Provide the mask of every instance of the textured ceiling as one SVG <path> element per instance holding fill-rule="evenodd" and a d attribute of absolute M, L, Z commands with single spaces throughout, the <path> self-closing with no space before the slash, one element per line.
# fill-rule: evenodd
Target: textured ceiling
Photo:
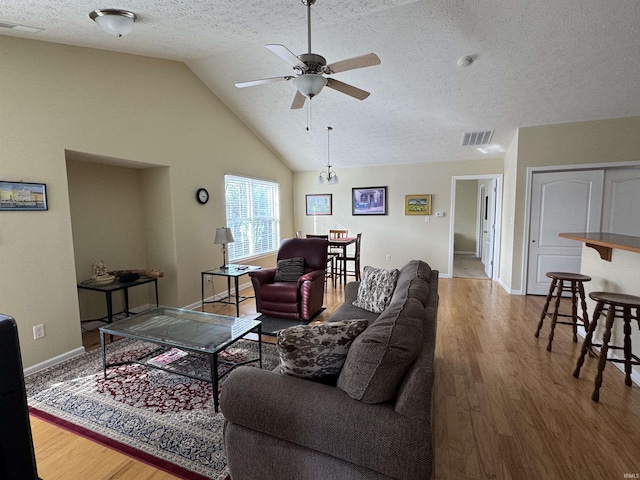
<path fill-rule="evenodd" d="M 0 27 L 0 34 L 137 54 L 182 61 L 294 170 L 320 170 L 327 162 L 327 126 L 331 126 L 331 161 L 333 168 L 376 165 L 501 157 L 518 127 L 639 115 L 640 2 L 636 0 L 474 0 L 407 1 L 403 0 L 318 0 L 312 8 L 312 52 L 323 55 L 329 63 L 372 52 L 380 57 L 382 65 L 336 74 L 335 78 L 371 92 L 371 97 L 361 102 L 326 87 L 311 103 L 311 109 L 289 110 L 296 90 L 292 82 L 281 82 L 243 89 L 234 88 L 236 82 L 291 74 L 291 66 L 263 47 L 268 43 L 281 43 L 298 55 L 307 51 L 306 8 L 299 0 L 254 0 L 250 2 L 207 0 L 128 0 L 108 5 L 77 0 L 1 0 L 0 21 L 42 28 L 37 34 Z M 132 33 L 119 39 L 103 33 L 87 14 L 95 8 L 120 8 L 134 11 L 139 17 Z M 474 147 L 460 147 L 464 132 L 494 129 L 495 134 L 486 154 Z M 456 61 L 466 54 L 475 58 L 472 66 L 459 68 Z"/>

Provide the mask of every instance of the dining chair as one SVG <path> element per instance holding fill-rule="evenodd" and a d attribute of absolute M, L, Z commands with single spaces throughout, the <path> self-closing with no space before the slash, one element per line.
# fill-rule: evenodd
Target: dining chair
<path fill-rule="evenodd" d="M 336 266 L 338 261 L 338 252 L 333 252 L 328 248 L 327 257 L 327 265 L 325 277 L 325 282 L 328 278 L 332 278 L 332 284 L 335 289 L 336 286 L 336 280 L 337 270 Z M 305 238 L 318 238 L 328 240 L 329 235 L 325 235 L 307 234 Z"/>
<path fill-rule="evenodd" d="M 361 279 L 360 270 L 361 272 L 360 263 L 360 257 L 361 233 L 358 233 L 356 237 L 355 248 L 353 255 L 350 255 L 348 252 L 346 256 L 342 256 L 342 251 L 338 256 L 338 263 L 342 265 L 346 270 L 346 276 L 354 276 L 356 281 L 358 281 Z M 348 270 L 348 262 L 353 262 L 353 270 Z"/>
<path fill-rule="evenodd" d="M 344 238 L 348 238 L 348 229 L 330 229 L 328 238 L 331 239 Z M 339 275 L 343 267 L 337 259 L 344 253 L 341 247 L 331 247 L 330 245 L 329 251 L 329 255 L 334 254 L 336 257 L 336 267 L 339 271 L 338 273 Z"/>

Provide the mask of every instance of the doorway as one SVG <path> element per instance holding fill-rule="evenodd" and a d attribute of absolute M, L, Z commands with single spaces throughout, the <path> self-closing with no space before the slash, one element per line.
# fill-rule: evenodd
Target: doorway
<path fill-rule="evenodd" d="M 497 280 L 499 271 L 498 267 L 499 251 L 499 231 L 502 193 L 502 175 L 474 175 L 470 176 L 452 176 L 452 197 L 450 231 L 449 260 L 450 277 L 482 278 L 486 279 Z"/>

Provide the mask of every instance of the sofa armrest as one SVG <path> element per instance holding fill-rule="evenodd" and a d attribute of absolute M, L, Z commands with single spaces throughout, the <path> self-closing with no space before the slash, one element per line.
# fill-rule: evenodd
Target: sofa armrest
<path fill-rule="evenodd" d="M 230 374 L 221 390 L 221 408 L 227 421 L 269 435 L 273 436 L 394 477 L 400 472 L 416 471 L 402 478 L 421 478 L 421 470 L 431 457 L 431 438 L 430 425 L 394 413 L 393 403 L 367 404 L 352 399 L 343 391 L 335 387 L 252 367 L 239 367 Z"/>
<path fill-rule="evenodd" d="M 258 285 L 262 285 L 266 283 L 272 283 L 276 273 L 277 268 L 273 267 L 274 268 L 264 268 L 254 271 L 248 273 L 252 281 L 255 286 L 257 280 Z"/>
<path fill-rule="evenodd" d="M 298 280 L 298 286 L 300 286 L 306 281 L 310 281 L 312 282 L 318 279 L 322 279 L 324 282 L 324 271 L 322 270 L 315 270 L 308 272 L 301 276 Z"/>

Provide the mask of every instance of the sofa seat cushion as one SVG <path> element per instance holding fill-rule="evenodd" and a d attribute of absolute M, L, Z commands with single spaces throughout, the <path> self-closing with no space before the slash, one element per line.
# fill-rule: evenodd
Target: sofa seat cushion
<path fill-rule="evenodd" d="M 393 302 L 363 333 L 356 338 L 350 348 L 343 368 L 338 379 L 337 386 L 351 397 L 365 403 L 380 403 L 394 399 L 407 371 L 419 354 L 422 346 L 424 308 L 419 300 L 408 298 L 404 301 Z"/>
<path fill-rule="evenodd" d="M 364 266 L 363 275 L 358 290 L 357 298 L 352 304 L 356 306 L 375 313 L 381 313 L 389 304 L 395 289 L 399 273 L 397 269 L 390 270 L 368 266 Z"/>
<path fill-rule="evenodd" d="M 356 320 L 347 320 L 310 325 L 294 326 L 278 332 L 276 345 L 280 360 L 280 373 L 325 383 L 334 384 L 344 364 L 349 348 L 356 337 L 366 329 L 369 321 L 362 319 Z"/>

